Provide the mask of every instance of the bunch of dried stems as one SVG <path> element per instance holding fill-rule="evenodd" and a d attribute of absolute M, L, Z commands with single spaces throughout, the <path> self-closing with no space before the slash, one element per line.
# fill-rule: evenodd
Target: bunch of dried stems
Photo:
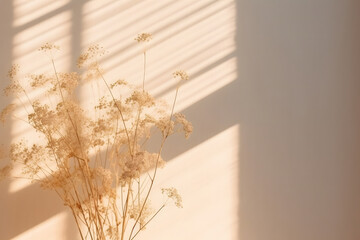
<path fill-rule="evenodd" d="M 177 207 L 182 207 L 182 199 L 175 188 L 161 189 L 167 200 L 155 211 L 150 207 L 149 198 L 159 168 L 165 163 L 161 156 L 165 141 L 172 134 L 179 131 L 184 132 L 186 138 L 192 133 L 192 126 L 182 114 L 173 112 L 180 85 L 189 78 L 185 71 L 176 71 L 173 76 L 177 82 L 177 86 L 173 103 L 170 107 L 155 99 L 145 90 L 146 68 L 146 44 L 153 37 L 147 33 L 139 34 L 135 40 L 144 46 L 143 56 L 144 57 L 142 87 L 135 87 L 123 80 L 108 82 L 98 61 L 99 57 L 104 54 L 104 50 L 96 44 L 90 47 L 78 58 L 78 66 L 82 72 L 61 73 L 57 70 L 53 55 L 60 49 L 57 45 L 47 43 L 39 49 L 48 55 L 53 69 L 53 73 L 28 75 L 26 83 L 18 78 L 18 66 L 13 66 L 9 73 L 12 82 L 4 91 L 6 95 L 12 95 L 18 100 L 8 106 L 0 113 L 0 119 L 3 123 L 9 116 L 23 121 L 41 137 L 34 142 L 23 140 L 10 145 L 9 153 L 10 163 L 0 169 L 0 177 L 6 176 L 15 164 L 22 164 L 22 176 L 40 184 L 41 188 L 53 190 L 71 210 L 82 239 L 102 240 L 107 239 L 134 239 L 167 204 L 169 199 L 173 201 Z M 94 97 L 95 104 L 87 109 L 77 100 L 76 93 L 78 87 L 86 83 L 94 84 L 98 87 L 102 83 L 104 93 Z M 146 147 L 156 131 L 162 133 L 157 152 L 149 152 Z M 20 105 L 26 110 L 27 119 L 16 116 L 13 110 Z M 39 89 L 43 92 L 36 97 L 29 92 Z"/>

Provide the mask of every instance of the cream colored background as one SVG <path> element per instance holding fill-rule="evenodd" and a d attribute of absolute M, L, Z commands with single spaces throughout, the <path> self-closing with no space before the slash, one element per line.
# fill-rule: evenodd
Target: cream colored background
<path fill-rule="evenodd" d="M 140 239 L 151 239 L 264 240 L 360 240 L 360 93 L 360 2 L 356 0 L 211 0 L 189 1 L 151 0 L 147 1 L 125 0 L 113 1 L 29 0 L 16 0 L 0 2 L 0 26 L 1 38 L 0 74 L 4 77 L 11 63 L 20 63 L 24 73 L 50 71 L 48 60 L 35 50 L 46 41 L 55 42 L 63 48 L 55 60 L 62 70 L 73 70 L 77 55 L 90 43 L 101 43 L 109 52 L 102 61 L 109 77 L 124 78 L 134 83 L 141 83 L 142 60 L 139 48 L 132 39 L 140 32 L 150 32 L 154 34 L 148 57 L 148 88 L 155 96 L 171 100 L 175 84 L 171 81 L 171 71 L 180 68 L 188 70 L 192 78 L 181 90 L 177 111 L 183 111 L 194 124 L 195 132 L 189 140 L 171 139 L 165 153 L 169 165 L 159 174 L 158 186 L 176 186 L 184 197 L 184 209 L 169 209 L 152 223 Z M 54 194 L 42 191 L 38 186 L 16 179 L 0 183 L 0 239 L 66 239 L 74 239 L 77 235 L 72 217 Z M 23 127 L 15 121 L 1 129 L 1 142 L 8 143 L 30 133 Z M 6 86 L 7 78 L 1 77 L 0 88 Z M 1 106 L 11 100 L 1 97 Z M 82 91 L 82 96 L 85 101 L 88 93 Z"/>

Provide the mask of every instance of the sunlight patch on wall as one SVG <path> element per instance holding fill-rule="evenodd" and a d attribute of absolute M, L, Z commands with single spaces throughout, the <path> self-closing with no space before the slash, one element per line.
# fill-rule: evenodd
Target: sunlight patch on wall
<path fill-rule="evenodd" d="M 61 51 L 54 56 L 59 67 L 68 67 L 69 62 L 70 48 L 69 48 L 71 37 L 71 13 L 69 10 L 69 6 L 70 0 L 48 1 L 50 0 L 38 1 L 30 1 L 26 2 L 19 0 L 14 1 L 13 42 L 13 63 L 19 64 L 23 73 L 32 73 L 48 70 L 50 64 L 48 56 L 45 56 L 37 51 L 39 47 L 47 42 L 55 43 L 61 47 Z"/>
<path fill-rule="evenodd" d="M 178 103 L 176 107 L 176 111 L 181 111 L 185 109 L 200 100 L 210 95 L 225 86 L 229 84 L 237 79 L 236 64 L 236 59 L 237 58 L 233 57 L 228 60 L 209 69 L 191 82 L 184 84 L 181 89 L 181 93 L 179 94 Z M 165 97 L 166 99 L 173 98 L 173 94 L 166 93 Z"/>
<path fill-rule="evenodd" d="M 123 78 L 132 84 L 140 85 L 142 81 L 143 63 L 142 47 L 133 40 L 140 32 L 149 32 L 153 34 L 153 40 L 148 44 L 147 59 L 147 77 L 145 87 L 152 94 L 171 103 L 175 91 L 176 83 L 172 78 L 172 73 L 178 69 L 186 70 L 189 74 L 191 79 L 182 87 L 177 109 L 182 110 L 233 81 L 236 79 L 235 39 L 235 4 L 233 0 L 215 1 L 206 0 L 200 1 L 140 1 L 132 4 L 128 1 L 121 2 L 103 1 L 92 1 L 85 3 L 83 12 L 84 16 L 83 24 L 84 28 L 82 48 L 97 42 L 107 50 L 107 54 L 99 60 L 106 72 L 105 76 L 108 82 Z"/>
<path fill-rule="evenodd" d="M 49 240 L 47 239 L 56 240 L 63 240 L 66 235 L 67 228 L 65 223 L 68 219 L 68 213 L 65 211 L 55 215 L 38 225 L 33 227 L 30 229 L 12 239 L 13 240 L 27 240 L 31 239 L 42 240 Z"/>
<path fill-rule="evenodd" d="M 54 71 L 48 54 L 37 50 L 47 42 L 53 43 L 60 46 L 60 51 L 54 53 L 53 57 L 58 71 L 68 71 L 71 63 L 71 30 L 72 26 L 71 19 L 71 12 L 66 7 L 69 1 L 35 1 L 28 3 L 17 1 L 14 4 L 14 26 L 13 49 L 13 63 L 20 65 L 20 71 L 18 77 L 22 85 L 26 90 L 30 98 L 43 95 L 43 91 L 34 91 L 29 85 L 29 80 L 27 77 L 32 74 L 51 73 Z M 30 143 L 37 140 L 37 135 L 33 129 L 26 123 L 28 113 L 32 112 L 30 105 L 24 94 L 20 96 L 21 100 L 16 99 L 18 106 L 13 115 L 17 118 L 13 118 L 11 124 L 11 141 L 15 142 L 26 138 Z M 16 178 L 9 184 L 9 192 L 14 193 L 23 189 L 31 184 L 29 180 Z M 14 177 L 21 176 L 21 169 L 16 166 L 12 174 Z M 45 101 L 49 100 L 44 96 Z"/>
<path fill-rule="evenodd" d="M 13 26 L 16 27 L 20 27 L 33 21 L 35 22 L 38 19 L 42 17 L 46 14 L 48 14 L 52 12 L 57 11 L 66 5 L 71 0 L 60 0 L 54 1 L 50 0 L 40 1 L 27 1 L 15 0 L 13 4 L 15 5 L 15 18 L 13 22 Z"/>
<path fill-rule="evenodd" d="M 9 194 L 13 194 L 17 192 L 22 190 L 31 185 L 31 180 L 26 179 L 18 178 L 18 176 L 22 176 L 21 171 L 22 173 L 22 171 L 21 167 L 17 166 L 11 172 L 12 181 L 10 182 L 8 190 Z"/>
<path fill-rule="evenodd" d="M 171 160 L 164 169 L 159 172 L 154 192 L 151 197 L 153 205 L 163 201 L 159 189 L 163 187 L 176 187 L 182 196 L 184 208 L 178 209 L 171 205 L 154 220 L 146 231 L 143 232 L 140 237 L 145 240 L 152 240 L 154 235 L 159 240 L 171 239 L 173 240 L 194 239 L 221 240 L 238 240 L 238 211 L 239 191 L 238 187 L 239 175 L 239 147 L 240 125 L 234 125 L 190 150 Z"/>

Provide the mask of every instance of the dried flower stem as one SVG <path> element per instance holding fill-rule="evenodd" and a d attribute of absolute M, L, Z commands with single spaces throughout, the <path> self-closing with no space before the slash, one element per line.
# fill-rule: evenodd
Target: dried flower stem
<path fill-rule="evenodd" d="M 160 148 L 157 155 L 156 166 L 155 164 L 154 172 L 152 177 L 150 177 L 150 185 L 143 204 L 141 208 L 140 212 L 134 224 L 130 233 L 129 240 L 134 239 L 132 238 L 131 238 L 136 225 L 138 223 L 142 213 L 143 213 L 144 209 L 145 206 L 151 192 L 155 179 L 157 172 L 158 166 L 158 162 L 160 158 L 161 153 L 164 146 L 164 144 L 168 136 L 169 136 L 171 119 L 173 115 L 176 102 L 179 89 L 179 87 L 177 87 L 173 103 L 171 110 L 171 113 L 169 119 L 169 124 L 168 122 L 169 127 L 166 134 L 164 135 L 163 136 L 161 143 Z M 177 86 L 180 86 L 180 82 L 179 85 Z"/>
<path fill-rule="evenodd" d="M 126 125 L 123 114 L 121 109 L 118 105 L 112 92 L 112 91 L 109 86 L 102 73 L 98 67 L 96 69 L 98 73 L 101 77 L 107 88 L 111 96 L 114 103 L 120 114 L 123 124 L 127 137 L 127 139 L 129 143 L 129 152 L 130 152 L 132 156 L 133 154 L 130 143 L 131 143 L 129 135 L 129 132 L 126 126 Z"/>
<path fill-rule="evenodd" d="M 134 154 L 136 152 L 135 145 L 137 141 L 137 132 L 139 123 L 140 115 L 142 110 L 142 106 L 139 104 L 138 108 L 138 112 L 137 117 L 135 130 L 133 146 L 133 150 Z M 143 65 L 143 78 L 142 91 L 143 93 L 145 92 L 145 88 L 146 70 L 146 46 L 144 47 L 143 58 L 144 56 Z"/>
<path fill-rule="evenodd" d="M 123 218 L 122 228 L 121 239 L 122 240 L 124 239 L 125 229 L 126 225 L 126 221 L 128 206 L 129 200 L 131 189 L 131 181 L 128 186 L 127 199 L 126 197 L 125 206 Z"/>
<path fill-rule="evenodd" d="M 163 204 L 157 211 L 144 225 L 139 228 L 137 232 L 136 232 L 132 238 L 128 238 L 131 240 L 135 238 L 141 230 L 145 228 L 148 224 L 149 223 L 153 220 L 153 219 L 165 206 L 165 204 Z"/>
<path fill-rule="evenodd" d="M 74 129 L 79 146 L 83 155 L 85 155 L 83 151 L 82 145 L 80 139 L 77 128 L 66 106 L 65 106 L 67 114 L 72 126 Z M 104 238 L 106 236 L 105 235 L 103 231 L 102 221 L 100 219 L 98 208 L 97 203 L 94 198 L 95 215 L 94 218 L 99 220 L 100 227 L 99 229 L 97 225 L 95 225 L 98 229 L 98 233 L 101 233 Z M 63 104 L 65 104 L 65 99 L 62 91 L 61 86 L 58 75 L 55 65 L 53 57 L 51 57 L 51 60 L 53 68 L 56 78 L 59 89 L 59 90 Z M 82 159 L 85 164 L 85 168 L 83 166 L 80 161 L 78 163 L 82 173 L 85 180 L 89 179 L 87 178 L 86 178 L 84 170 L 84 168 L 90 176 L 89 167 L 86 160 L 81 158 L 76 158 L 78 159 Z M 91 194 L 94 195 L 94 188 L 91 182 L 92 181 L 85 181 L 86 185 L 86 190 L 88 190 L 87 187 L 89 187 Z M 75 187 L 75 191 L 76 193 L 76 189 Z"/>

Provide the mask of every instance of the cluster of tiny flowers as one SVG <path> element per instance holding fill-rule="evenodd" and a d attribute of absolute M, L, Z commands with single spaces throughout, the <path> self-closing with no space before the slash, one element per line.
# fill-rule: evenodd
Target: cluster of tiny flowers
<path fill-rule="evenodd" d="M 184 133 L 185 133 L 185 138 L 188 138 L 192 132 L 193 131 L 193 127 L 191 123 L 191 122 L 188 121 L 183 114 L 179 113 L 175 113 L 174 116 L 176 120 L 175 122 L 176 122 L 182 125 Z"/>
<path fill-rule="evenodd" d="M 78 86 L 80 79 L 80 77 L 78 73 L 76 72 L 72 72 L 70 73 L 59 73 L 60 88 L 61 88 L 69 92 L 71 92 Z"/>
<path fill-rule="evenodd" d="M 114 82 L 115 83 L 110 84 L 110 88 L 113 89 L 117 86 L 126 85 L 127 85 L 127 82 L 124 80 L 120 79 Z"/>
<path fill-rule="evenodd" d="M 95 179 L 96 177 L 101 180 L 102 184 L 102 190 L 100 191 L 102 194 L 106 194 L 110 192 L 112 187 L 113 178 L 112 173 L 109 169 L 106 169 L 102 167 L 98 167 L 94 169 Z"/>
<path fill-rule="evenodd" d="M 79 56 L 77 64 L 78 68 L 81 68 L 83 67 L 88 63 L 95 59 L 94 58 L 103 56 L 105 53 L 105 51 L 103 47 L 102 48 L 99 44 L 96 44 L 89 46 L 87 50 Z M 89 64 L 89 65 L 90 66 L 92 63 Z M 97 65 L 96 66 L 97 68 Z"/>
<path fill-rule="evenodd" d="M 47 42 L 38 49 L 39 51 L 43 51 L 45 52 L 53 50 L 60 50 L 60 47 L 52 43 Z"/>
<path fill-rule="evenodd" d="M 168 198 L 172 199 L 177 207 L 181 208 L 183 207 L 182 203 L 182 199 L 180 195 L 177 190 L 178 189 L 172 188 L 163 188 L 161 189 L 162 193 L 163 194 L 167 195 Z"/>
<path fill-rule="evenodd" d="M 138 35 L 135 39 L 136 41 L 140 43 L 141 42 L 148 42 L 152 39 L 152 35 L 149 33 L 142 33 Z"/>
<path fill-rule="evenodd" d="M 48 76 L 45 74 L 33 74 L 29 76 L 30 80 L 30 86 L 33 88 L 43 87 L 44 85 L 54 79 L 53 78 L 53 77 Z"/>
<path fill-rule="evenodd" d="M 22 91 L 22 89 L 17 79 L 16 78 L 17 73 L 18 75 L 19 69 L 19 65 L 15 64 L 14 63 L 8 72 L 8 76 L 11 80 L 11 84 L 4 89 L 4 94 L 7 96 L 11 95 L 9 94 L 14 94 L 18 93 Z"/>
<path fill-rule="evenodd" d="M 175 125 L 174 121 L 169 120 L 169 117 L 166 116 L 161 118 L 157 121 L 156 122 L 156 126 L 161 132 L 164 137 L 166 137 L 172 134 L 174 129 Z"/>
<path fill-rule="evenodd" d="M 149 93 L 145 91 L 141 91 L 135 90 L 132 94 L 126 101 L 126 103 L 136 103 L 140 106 L 142 106 L 149 107 L 154 105 L 155 103 L 154 99 Z"/>
<path fill-rule="evenodd" d="M 146 221 L 151 214 L 153 212 L 148 203 L 146 204 L 145 205 L 141 212 L 142 206 L 144 203 L 144 202 L 139 203 L 141 204 L 133 205 L 129 210 L 129 217 L 132 219 L 136 220 L 138 217 L 140 213 L 140 211 L 141 213 L 139 220 L 140 227 L 144 229 L 145 229 L 144 226 L 146 223 Z"/>
<path fill-rule="evenodd" d="M 12 66 L 8 72 L 8 76 L 10 79 L 14 79 L 14 78 L 18 73 L 20 67 L 18 66 L 20 65 L 15 64 L 13 65 Z"/>
<path fill-rule="evenodd" d="M 177 70 L 179 71 L 175 71 L 173 74 L 173 77 L 176 78 L 180 78 L 181 80 L 185 80 L 183 81 L 189 80 L 189 76 L 188 75 L 185 71 L 181 70 Z"/>

